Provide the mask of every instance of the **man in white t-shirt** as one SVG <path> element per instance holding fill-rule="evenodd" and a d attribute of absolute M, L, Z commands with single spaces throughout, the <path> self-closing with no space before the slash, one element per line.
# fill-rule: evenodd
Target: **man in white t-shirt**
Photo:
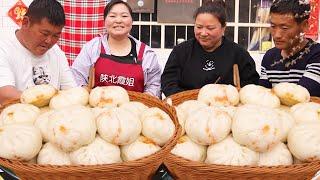
<path fill-rule="evenodd" d="M 7 101 L 19 99 L 22 91 L 29 87 L 40 84 L 50 84 L 59 89 L 65 89 L 76 86 L 74 79 L 68 65 L 66 57 L 62 50 L 56 45 L 62 30 L 65 24 L 65 15 L 62 6 L 55 0 L 34 0 L 30 5 L 22 23 L 22 27 L 10 36 L 0 41 L 0 105 Z"/>

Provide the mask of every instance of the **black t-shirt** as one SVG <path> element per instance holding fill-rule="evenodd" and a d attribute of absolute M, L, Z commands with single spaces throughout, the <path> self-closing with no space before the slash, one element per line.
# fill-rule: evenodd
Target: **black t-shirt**
<path fill-rule="evenodd" d="M 207 84 L 214 83 L 221 75 L 220 71 L 222 70 L 220 69 L 216 66 L 222 63 L 220 62 L 218 57 L 217 59 L 217 55 L 216 51 L 221 47 L 218 47 L 215 51 L 211 52 L 208 52 L 203 49 L 198 42 L 196 42 L 194 47 L 193 48 L 193 52 L 190 59 L 185 63 L 184 69 L 182 73 L 182 78 L 183 86 L 188 89 L 191 89 L 201 87 Z M 190 72 L 194 72 L 195 73 L 190 73 Z M 197 74 L 196 76 L 194 75 Z"/>
<path fill-rule="evenodd" d="M 242 87 L 248 84 L 257 84 L 258 82 L 259 76 L 256 70 L 254 61 L 246 50 L 245 50 L 237 44 L 223 37 L 221 45 L 212 52 L 206 52 L 195 39 L 191 39 L 180 44 L 175 47 L 174 48 L 171 53 L 166 64 L 164 71 L 161 78 L 161 83 L 162 89 L 166 96 L 174 94 L 181 91 L 200 88 L 207 84 L 211 84 L 216 82 L 219 77 L 219 84 L 233 84 L 233 65 L 237 63 L 240 73 L 240 82 Z"/>

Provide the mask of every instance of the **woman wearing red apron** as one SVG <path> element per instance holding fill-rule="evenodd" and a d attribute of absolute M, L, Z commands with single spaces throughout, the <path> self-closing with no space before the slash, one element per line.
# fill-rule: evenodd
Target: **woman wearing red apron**
<path fill-rule="evenodd" d="M 128 90 L 140 92 L 145 92 L 158 97 L 160 96 L 160 84 L 161 70 L 155 55 L 151 48 L 133 37 L 129 35 L 132 28 L 132 11 L 128 4 L 120 0 L 115 0 L 108 3 L 104 11 L 105 24 L 107 33 L 99 36 L 86 43 L 72 65 L 72 71 L 79 86 L 84 86 L 88 85 L 89 69 L 94 66 L 95 71 L 95 78 L 94 86 L 106 86 L 113 85 L 120 86 Z"/>
<path fill-rule="evenodd" d="M 94 86 L 102 86 L 115 85 L 120 86 L 128 90 L 140 92 L 144 92 L 144 76 L 142 68 L 142 63 L 143 53 L 145 48 L 145 44 L 141 43 L 141 44 L 138 56 L 137 56 L 135 48 L 132 44 L 135 44 L 134 40 L 130 39 L 131 43 L 132 48 L 129 54 L 125 56 L 120 56 L 110 55 L 106 54 L 103 45 L 101 45 L 101 52 L 99 57 L 94 66 L 95 70 L 95 79 Z"/>

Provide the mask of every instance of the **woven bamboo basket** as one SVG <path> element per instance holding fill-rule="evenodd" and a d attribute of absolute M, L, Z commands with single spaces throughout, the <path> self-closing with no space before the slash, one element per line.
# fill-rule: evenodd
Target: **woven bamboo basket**
<path fill-rule="evenodd" d="M 121 179 L 151 179 L 158 167 L 163 163 L 164 159 L 175 145 L 177 141 L 181 128 L 177 120 L 175 110 L 170 106 L 158 99 L 145 94 L 134 92 L 128 92 L 131 101 L 139 101 L 150 107 L 157 107 L 169 114 L 175 125 L 176 130 L 172 138 L 157 152 L 151 155 L 134 161 L 119 163 L 104 165 L 92 165 L 88 166 L 80 165 L 65 166 L 43 165 L 28 163 L 0 158 L 0 164 L 14 171 L 19 178 L 36 180 L 43 179 L 75 180 L 84 179 L 110 179 L 114 180 Z"/>
<path fill-rule="evenodd" d="M 263 180 L 273 180 L 277 179 L 286 180 L 310 180 L 320 169 L 320 161 L 314 161 L 316 162 L 298 164 L 286 166 L 274 166 L 270 167 L 264 166 L 259 167 L 257 166 L 232 166 L 209 164 L 198 162 L 188 160 L 170 153 L 165 160 L 165 164 L 168 169 L 175 179 L 181 179 L 186 180 L 191 179 L 195 179 L 208 180 L 206 179 L 225 180 L 234 179 L 238 180 L 242 179 Z M 175 106 L 187 100 L 196 100 L 198 95 L 199 89 L 195 90 L 191 90 L 178 93 L 168 97 L 171 99 L 173 105 Z M 320 98 L 316 97 L 312 97 L 311 101 L 315 102 L 320 103 Z"/>

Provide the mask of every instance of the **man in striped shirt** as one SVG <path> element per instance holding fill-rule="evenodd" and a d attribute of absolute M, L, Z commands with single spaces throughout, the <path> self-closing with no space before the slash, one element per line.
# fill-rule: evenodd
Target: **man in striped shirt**
<path fill-rule="evenodd" d="M 261 66 L 261 75 L 259 81 L 260 85 L 270 88 L 274 85 L 281 82 L 289 82 L 298 84 L 307 88 L 312 96 L 320 96 L 320 44 L 315 42 L 312 40 L 304 37 L 304 33 L 308 27 L 308 20 L 310 12 L 310 3 L 306 0 L 275 0 L 270 9 L 271 32 L 275 45 L 275 47 L 267 51 L 263 58 Z"/>

